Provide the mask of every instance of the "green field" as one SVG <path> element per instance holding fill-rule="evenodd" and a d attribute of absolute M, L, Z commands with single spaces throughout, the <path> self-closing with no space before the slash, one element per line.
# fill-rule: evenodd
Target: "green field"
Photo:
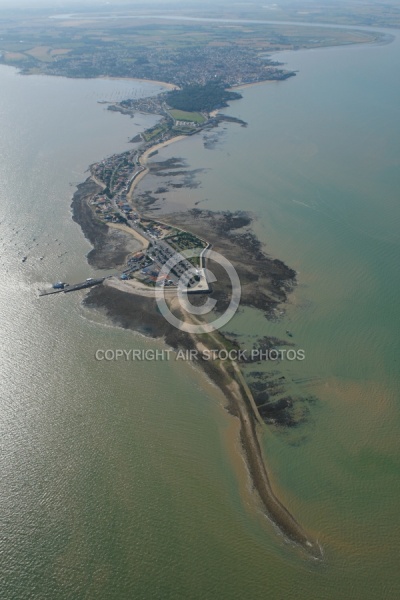
<path fill-rule="evenodd" d="M 169 111 L 171 117 L 175 120 L 191 122 L 202 124 L 205 120 L 202 114 L 198 112 L 191 112 L 179 110 L 174 109 Z"/>
<path fill-rule="evenodd" d="M 157 136 L 158 136 L 167 130 L 167 124 L 164 122 L 153 128 L 146 130 L 142 135 L 146 142 L 147 142 L 153 139 Z"/>

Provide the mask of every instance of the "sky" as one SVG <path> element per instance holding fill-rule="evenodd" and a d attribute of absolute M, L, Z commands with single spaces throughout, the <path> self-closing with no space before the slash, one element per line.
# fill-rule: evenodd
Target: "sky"
<path fill-rule="evenodd" d="M 107 5 L 131 5 L 140 4 L 140 5 L 153 3 L 158 4 L 171 4 L 182 3 L 182 0 L 103 0 L 0 0 L 0 7 L 6 7 L 29 6 L 30 8 L 51 7 L 57 8 L 61 7 L 66 8 L 69 6 L 84 6 L 86 5 L 103 7 Z M 200 3 L 200 0 L 184 0 L 184 3 Z"/>
<path fill-rule="evenodd" d="M 187 5 L 212 3 L 214 5 L 220 2 L 224 4 L 229 4 L 229 0 L 127 0 L 0 0 L 0 8 L 20 8 L 25 7 L 34 8 L 52 8 L 56 11 L 72 9 L 77 6 L 83 8 L 86 6 L 94 7 L 117 6 L 130 6 L 141 5 L 162 4 L 174 6 L 176 4 Z M 248 4 L 262 5 L 275 1 L 278 5 L 295 4 L 297 0 L 231 0 L 231 5 Z M 365 4 L 385 4 L 397 6 L 400 4 L 400 0 L 367 0 Z M 348 5 L 355 4 L 360 4 L 362 0 L 315 0 L 316 3 L 320 5 L 324 3 L 330 4 L 334 1 L 347 3 Z M 300 4 L 304 5 L 308 2 L 313 3 L 313 0 L 298 0 Z"/>

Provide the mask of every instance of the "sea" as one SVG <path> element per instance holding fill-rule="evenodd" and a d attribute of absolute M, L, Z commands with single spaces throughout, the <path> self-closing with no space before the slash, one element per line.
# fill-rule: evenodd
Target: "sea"
<path fill-rule="evenodd" d="M 195 170 L 199 186 L 170 192 L 165 203 L 218 210 L 248 210 L 253 214 L 255 231 L 268 253 L 296 270 L 298 285 L 274 322 L 251 310 L 239 311 L 227 328 L 255 335 L 283 337 L 289 329 L 296 347 L 304 350 L 305 360 L 278 364 L 294 394 L 314 397 L 307 420 L 292 430 L 265 426 L 261 440 L 273 488 L 291 512 L 320 544 L 324 555 L 317 561 L 287 541 L 264 515 L 253 492 L 240 447 L 237 420 L 225 411 L 223 394 L 187 360 L 98 361 L 97 350 L 164 349 L 163 343 L 114 326 L 102 314 L 81 305 L 85 292 L 38 298 L 38 290 L 58 280 L 76 282 L 102 273 L 89 267 L 85 257 L 91 247 L 71 217 L 70 203 L 76 186 L 86 178 L 89 164 L 132 147 L 128 140 L 156 122 L 157 117 L 138 114 L 131 118 L 107 110 L 107 102 L 158 93 L 160 85 L 131 80 L 85 80 L 21 75 L 13 68 L 0 66 L 0 484 L 0 597 L 4 600 L 262 600 L 299 600 L 398 599 L 399 593 L 400 467 L 399 337 L 400 115 L 400 37 L 394 30 L 394 42 L 279 53 L 276 57 L 298 74 L 288 80 L 243 88 L 243 98 L 224 111 L 249 123 L 247 128 L 227 122 L 211 134 L 195 136 L 161 150 L 153 160 L 179 157 Z"/>

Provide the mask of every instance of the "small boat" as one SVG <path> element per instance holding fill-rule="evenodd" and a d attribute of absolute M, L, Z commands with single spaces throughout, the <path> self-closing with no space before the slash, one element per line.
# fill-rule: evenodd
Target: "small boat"
<path fill-rule="evenodd" d="M 25 256 L 22 258 L 22 263 L 24 263 L 27 259 L 29 257 Z"/>
<path fill-rule="evenodd" d="M 59 281 L 59 282 L 54 283 L 52 287 L 54 288 L 52 289 L 64 289 L 64 288 L 66 284 L 63 282 Z"/>
<path fill-rule="evenodd" d="M 290 337 L 293 337 L 293 334 L 288 330 L 286 330 L 286 334 Z"/>

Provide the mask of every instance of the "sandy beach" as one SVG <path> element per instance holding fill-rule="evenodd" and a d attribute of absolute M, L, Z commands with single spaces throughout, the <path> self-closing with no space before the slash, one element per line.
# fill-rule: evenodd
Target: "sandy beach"
<path fill-rule="evenodd" d="M 181 135 L 172 138 L 164 142 L 162 142 L 154 146 L 153 146 L 144 152 L 140 159 L 141 164 L 145 167 L 146 162 L 149 157 L 149 155 L 156 151 L 158 151 L 163 148 L 166 147 L 171 144 L 177 142 L 181 140 L 186 139 L 187 136 L 183 135 Z"/>
<path fill-rule="evenodd" d="M 146 167 L 132 182 L 127 195 L 128 201 L 132 203 L 133 197 L 133 193 L 139 182 L 147 175 L 148 171 L 146 164 L 149 157 L 152 153 L 157 151 L 173 143 L 177 142 L 186 138 L 186 136 L 182 135 L 175 137 L 151 147 L 142 154 L 139 160 L 142 166 Z"/>
<path fill-rule="evenodd" d="M 146 250 L 149 245 L 149 244 L 148 240 L 134 229 L 125 225 L 118 223 L 108 223 L 108 227 L 122 231 L 131 235 L 135 237 L 141 244 Z"/>
<path fill-rule="evenodd" d="M 117 77 L 103 76 L 102 79 L 117 80 L 121 80 L 121 79 L 129 81 L 134 81 L 154 84 L 157 85 L 164 87 L 167 89 L 171 90 L 180 89 L 177 85 L 161 81 L 140 78 L 128 77 Z"/>
<path fill-rule="evenodd" d="M 122 280 L 115 278 L 111 278 L 106 280 L 103 285 L 114 288 L 123 292 L 150 298 L 164 297 L 165 296 L 171 297 L 176 296 L 176 288 L 157 288 L 148 286 L 136 279 Z"/>

